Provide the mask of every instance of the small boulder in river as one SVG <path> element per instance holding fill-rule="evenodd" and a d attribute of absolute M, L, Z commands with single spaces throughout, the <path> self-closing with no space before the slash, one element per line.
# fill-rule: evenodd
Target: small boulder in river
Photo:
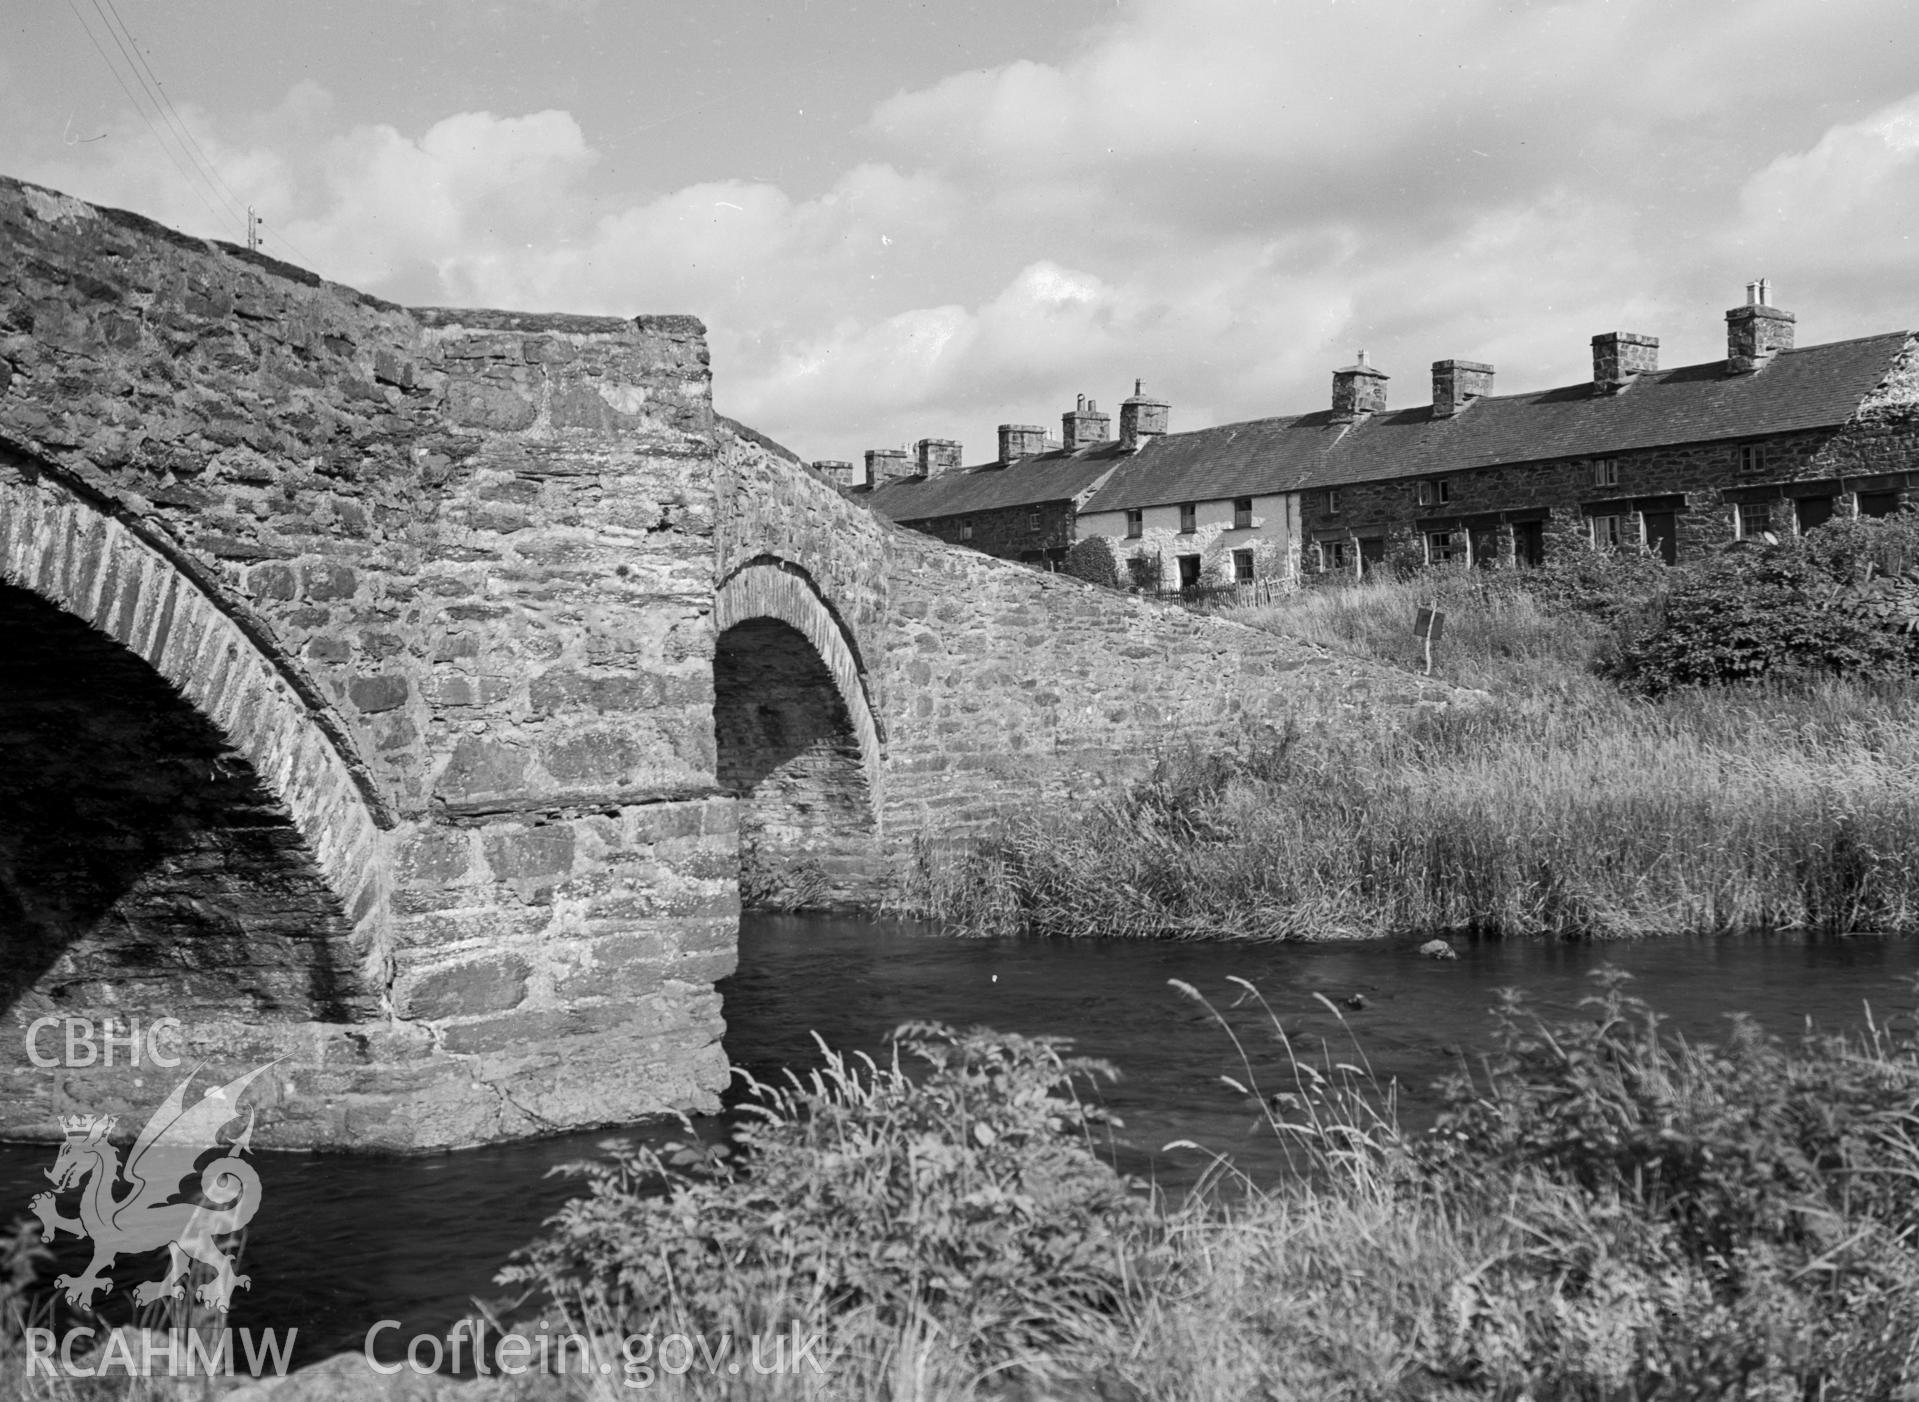
<path fill-rule="evenodd" d="M 1442 960 L 1452 960 L 1458 957 L 1450 943 L 1443 939 L 1433 939 L 1420 946 L 1418 952 L 1425 957 Z"/>
<path fill-rule="evenodd" d="M 1368 1002 L 1364 994 L 1355 992 L 1344 1000 L 1346 1006 L 1356 1010 L 1362 1010 L 1368 1006 Z"/>

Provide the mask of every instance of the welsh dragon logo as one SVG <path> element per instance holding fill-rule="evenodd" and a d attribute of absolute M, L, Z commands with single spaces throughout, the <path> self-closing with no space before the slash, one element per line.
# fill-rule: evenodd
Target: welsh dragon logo
<path fill-rule="evenodd" d="M 47 1176 L 55 1187 L 35 1196 L 29 1205 L 51 1239 L 60 1231 L 94 1241 L 94 1255 L 84 1274 L 59 1276 L 55 1282 L 70 1304 L 90 1310 L 94 1295 L 113 1289 L 104 1273 L 118 1257 L 168 1248 L 170 1265 L 162 1278 L 137 1285 L 133 1299 L 142 1306 L 161 1298 L 181 1299 L 186 1287 L 181 1283 L 196 1259 L 213 1268 L 215 1276 L 195 1293 L 201 1303 L 225 1312 L 235 1287 L 248 1287 L 249 1276 L 238 1274 L 217 1239 L 245 1227 L 257 1209 L 262 1191 L 256 1170 L 240 1156 L 250 1150 L 253 1113 L 241 1135 L 223 1144 L 219 1132 L 239 1116 L 239 1097 L 268 1064 L 206 1092 L 190 1107 L 185 1104 L 188 1087 L 199 1069 L 189 1073 L 154 1113 L 130 1149 L 123 1169 L 118 1149 L 109 1141 L 118 1117 L 83 1115 L 62 1119 L 66 1137 Z M 55 1198 L 78 1185 L 80 1191 L 77 1217 L 60 1216 Z M 198 1167 L 202 1203 L 173 1201 Z M 226 1153 L 199 1167 L 202 1158 L 222 1148 Z M 115 1195 L 124 1175 L 128 1190 Z"/>

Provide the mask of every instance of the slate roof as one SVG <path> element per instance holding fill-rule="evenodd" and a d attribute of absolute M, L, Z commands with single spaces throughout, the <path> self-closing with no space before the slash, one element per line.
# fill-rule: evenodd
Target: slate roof
<path fill-rule="evenodd" d="M 911 522 L 1077 499 L 1096 486 L 1114 467 L 1131 459 L 1114 440 L 1091 447 L 1072 451 L 1058 450 L 1021 459 L 1005 466 L 995 463 L 938 473 L 930 477 L 897 479 L 857 495 L 875 510 L 898 522 Z"/>
<path fill-rule="evenodd" d="M 1909 337 L 1902 331 L 1781 352 L 1759 372 L 1727 376 L 1723 359 L 1641 375 L 1631 387 L 1616 395 L 1597 394 L 1589 383 L 1524 394 L 1484 397 L 1453 418 L 1434 418 L 1429 405 L 1375 414 L 1349 426 L 1334 422 L 1330 410 L 1158 437 L 1126 462 L 1080 510 L 1086 513 L 1429 475 L 1499 464 L 1604 455 L 1658 446 L 1769 435 L 1842 424 L 1885 376 Z"/>
<path fill-rule="evenodd" d="M 1333 420 L 1331 409 L 1303 416 L 1259 420 L 1155 438 L 1127 461 L 1080 510 L 1087 514 L 1179 502 L 1211 500 L 1295 490 L 1324 463 L 1350 426 Z"/>

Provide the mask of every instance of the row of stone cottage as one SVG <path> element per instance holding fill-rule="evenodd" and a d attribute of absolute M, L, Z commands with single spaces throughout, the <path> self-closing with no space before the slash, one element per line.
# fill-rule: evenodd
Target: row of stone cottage
<path fill-rule="evenodd" d="M 1593 336 L 1590 382 L 1516 395 L 1494 395 L 1492 365 L 1458 359 L 1434 363 L 1430 405 L 1390 409 L 1385 375 L 1365 358 L 1332 373 L 1331 405 L 1319 411 L 1172 434 L 1169 403 L 1136 390 L 1119 408 L 1119 424 L 1085 397 L 1064 415 L 1057 440 L 1039 425 L 1001 424 L 996 460 L 967 468 L 957 441 L 925 438 L 913 450 L 868 451 L 863 482 L 848 461 L 812 465 L 895 522 L 1005 558 L 1055 565 L 1078 539 L 1108 536 L 1136 582 L 1165 588 L 1365 569 L 1396 544 L 1431 561 L 1462 560 L 1481 566 L 1540 563 L 1553 528 L 1574 528 L 1597 544 L 1647 548 L 1676 563 L 1738 538 L 1805 531 L 1834 516 L 1889 514 L 1919 496 L 1919 340 L 1905 330 L 1795 349 L 1795 316 L 1774 306 L 1765 280 L 1747 285 L 1747 302 L 1726 312 L 1726 359 L 1661 370 L 1656 337 L 1620 331 Z"/>

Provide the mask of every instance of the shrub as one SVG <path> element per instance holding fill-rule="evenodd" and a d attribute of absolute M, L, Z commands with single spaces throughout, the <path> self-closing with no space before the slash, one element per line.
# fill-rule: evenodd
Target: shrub
<path fill-rule="evenodd" d="M 1457 1211 L 1497 1211 L 1524 1225 L 1525 1246 L 1471 1280 L 1447 1370 L 1461 1381 L 1520 1371 L 1539 1396 L 1702 1395 L 1688 1388 L 1713 1381 L 1741 1396 L 1908 1396 L 1890 1387 L 1913 1374 L 1912 1338 L 1919 1325 L 1919 1190 L 1919 1046 L 1876 1032 L 1862 1042 L 1810 1035 L 1787 1047 L 1739 1019 L 1726 1045 L 1677 1044 L 1662 1036 L 1652 1010 L 1622 992 L 1623 975 L 1609 970 L 1585 1017 L 1545 1025 L 1507 995 L 1484 1088 L 1455 1080 L 1435 1136 L 1434 1170 Z M 1559 1370 L 1582 1351 L 1611 1376 L 1577 1379 Z M 1621 1348 L 1594 1350 L 1593 1322 L 1604 1317 Z"/>
<path fill-rule="evenodd" d="M 1614 672 L 1622 680 L 1653 695 L 1681 685 L 1707 685 L 1814 674 L 1882 677 L 1910 672 L 1910 645 L 1898 618 L 1874 613 L 1875 591 L 1865 584 L 1841 583 L 1819 567 L 1817 557 L 1802 545 L 1795 544 L 1733 547 L 1677 572 L 1664 596 L 1624 632 Z"/>
<path fill-rule="evenodd" d="M 1147 554 L 1144 550 L 1137 550 L 1126 559 L 1127 576 L 1132 588 L 1141 591 L 1154 589 L 1158 586 L 1160 578 L 1160 562 L 1156 556 Z"/>
<path fill-rule="evenodd" d="M 1068 550 L 1062 572 L 1077 578 L 1109 588 L 1118 589 L 1122 587 L 1118 560 L 1110 539 L 1102 536 L 1091 536 L 1078 542 Z"/>
<path fill-rule="evenodd" d="M 1148 1211 L 1142 1199 L 1094 1151 L 1090 1132 L 1106 1117 L 1078 1096 L 1079 1086 L 1113 1072 L 1103 1063 L 1064 1057 L 1046 1041 L 914 1023 L 895 1032 L 896 1046 L 927 1069 L 917 1082 L 898 1065 L 859 1069 L 832 1055 L 825 1071 L 781 1089 L 757 1086 L 737 1159 L 722 1146 L 671 1146 L 664 1156 L 622 1145 L 610 1160 L 569 1166 L 588 1180 L 589 1196 L 571 1201 L 500 1279 L 544 1288 L 577 1327 L 604 1333 L 643 1333 L 659 1324 L 738 1336 L 787 1318 L 845 1327 L 850 1319 L 883 1339 L 930 1326 L 975 1370 L 1072 1357 L 1088 1366 L 1115 1346 L 1115 1320 L 1130 1293 L 1125 1235 Z"/>

